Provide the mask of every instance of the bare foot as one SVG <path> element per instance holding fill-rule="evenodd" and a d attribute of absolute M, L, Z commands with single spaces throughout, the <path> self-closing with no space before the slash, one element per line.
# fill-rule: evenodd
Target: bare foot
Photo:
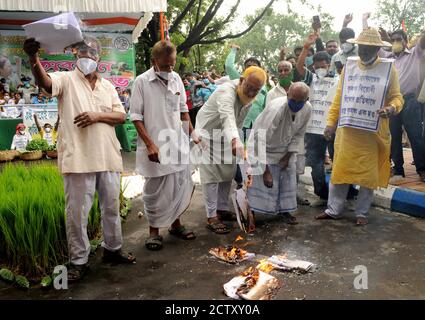
<path fill-rule="evenodd" d="M 359 226 L 364 226 L 368 224 L 368 222 L 367 218 L 363 217 L 361 217 L 357 218 L 357 220 L 356 225 Z"/>

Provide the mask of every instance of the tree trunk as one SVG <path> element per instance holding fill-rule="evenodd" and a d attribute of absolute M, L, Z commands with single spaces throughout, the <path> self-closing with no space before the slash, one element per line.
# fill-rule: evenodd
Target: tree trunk
<path fill-rule="evenodd" d="M 181 63 L 179 67 L 179 72 L 180 74 L 184 74 L 186 69 L 186 67 L 185 63 Z M 183 56 L 184 58 L 188 58 L 190 53 L 190 48 L 188 49 L 183 52 Z"/>

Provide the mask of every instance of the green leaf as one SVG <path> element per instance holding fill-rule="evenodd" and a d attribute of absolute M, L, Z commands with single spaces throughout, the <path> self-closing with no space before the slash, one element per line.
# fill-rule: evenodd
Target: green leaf
<path fill-rule="evenodd" d="M 46 288 L 51 286 L 53 282 L 52 278 L 49 276 L 44 277 L 41 281 L 41 287 Z"/>
<path fill-rule="evenodd" d="M 3 269 L 0 270 L 0 277 L 6 281 L 11 282 L 13 282 L 15 277 L 13 273 L 8 269 L 3 268 Z"/>
<path fill-rule="evenodd" d="M 17 275 L 15 279 L 16 282 L 20 287 L 24 288 L 29 289 L 30 285 L 28 279 L 26 277 L 19 275 Z"/>

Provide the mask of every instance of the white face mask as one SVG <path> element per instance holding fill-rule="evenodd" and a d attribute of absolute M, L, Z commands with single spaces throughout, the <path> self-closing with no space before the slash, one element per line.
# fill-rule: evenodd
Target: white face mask
<path fill-rule="evenodd" d="M 92 59 L 88 58 L 79 58 L 76 63 L 76 64 L 79 69 L 84 75 L 88 75 L 96 71 L 97 67 L 97 62 Z"/>
<path fill-rule="evenodd" d="M 157 71 L 156 74 L 161 78 L 168 81 L 169 79 L 169 75 L 170 73 L 162 71 Z"/>
<path fill-rule="evenodd" d="M 19 131 L 21 135 L 25 135 L 25 130 L 21 130 Z"/>
<path fill-rule="evenodd" d="M 45 128 L 45 132 L 48 133 L 52 132 L 51 131 L 51 128 Z"/>
<path fill-rule="evenodd" d="M 349 43 L 345 43 L 341 45 L 341 48 L 344 53 L 348 53 L 354 49 L 354 44 Z"/>
<path fill-rule="evenodd" d="M 319 79 L 323 79 L 328 73 L 328 70 L 324 68 L 317 68 L 319 69 L 315 69 L 315 73 Z"/>

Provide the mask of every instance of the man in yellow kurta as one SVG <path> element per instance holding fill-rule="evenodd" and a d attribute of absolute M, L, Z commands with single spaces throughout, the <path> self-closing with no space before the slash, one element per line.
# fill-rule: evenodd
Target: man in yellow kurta
<path fill-rule="evenodd" d="M 373 199 L 373 191 L 379 187 L 387 188 L 390 176 L 390 152 L 391 140 L 388 118 L 400 112 L 404 103 L 400 90 L 397 72 L 391 61 L 384 61 L 377 56 L 380 47 L 392 45 L 382 41 L 377 30 L 373 29 L 365 29 L 357 39 L 350 39 L 349 42 L 359 44 L 359 60 L 352 62 L 350 69 L 347 64 L 341 76 L 336 95 L 330 109 L 327 121 L 327 127 L 324 134 L 329 139 L 336 131 L 335 154 L 330 186 L 330 190 L 327 210 L 322 214 L 315 217 L 319 220 L 339 218 L 343 210 L 348 189 L 350 184 L 359 185 L 360 189 L 356 206 L 357 225 L 366 225 L 368 213 Z M 352 112 L 356 115 L 364 112 L 361 107 L 357 109 L 350 107 L 350 102 L 371 102 L 373 100 L 361 100 L 366 97 L 363 94 L 371 91 L 365 87 L 373 88 L 373 93 L 379 90 L 379 84 L 363 83 L 377 79 L 373 73 L 383 69 L 384 63 L 388 68 L 385 85 L 381 88 L 383 98 L 382 103 L 376 113 L 379 119 L 376 125 L 376 131 L 359 126 L 342 125 L 341 118 L 346 118 L 347 112 Z M 348 80 L 359 79 L 360 85 L 347 87 Z M 349 107 L 341 114 L 341 103 Z M 346 94 L 351 91 L 352 97 Z M 360 124 L 368 123 L 364 121 Z"/>

